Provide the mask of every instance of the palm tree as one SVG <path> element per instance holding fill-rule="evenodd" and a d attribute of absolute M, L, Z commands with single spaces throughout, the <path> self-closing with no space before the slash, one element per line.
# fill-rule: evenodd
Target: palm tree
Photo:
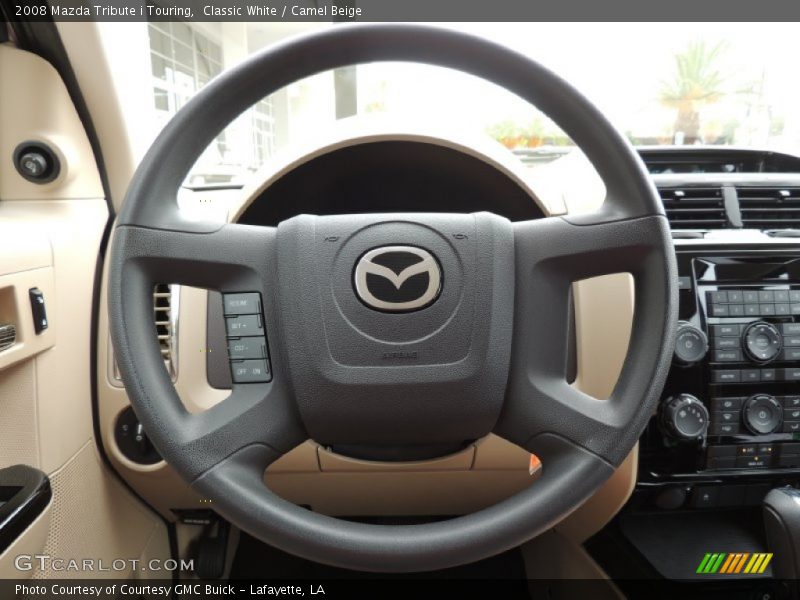
<path fill-rule="evenodd" d="M 675 55 L 675 71 L 671 81 L 663 82 L 659 100 L 666 106 L 677 109 L 677 114 L 674 126 L 674 134 L 681 131 L 684 135 L 684 143 L 691 144 L 698 140 L 700 125 L 699 107 L 716 102 L 723 96 L 722 87 L 724 79 L 716 64 L 724 48 L 723 42 L 710 47 L 703 41 L 695 41 L 690 43 L 686 50 Z"/>

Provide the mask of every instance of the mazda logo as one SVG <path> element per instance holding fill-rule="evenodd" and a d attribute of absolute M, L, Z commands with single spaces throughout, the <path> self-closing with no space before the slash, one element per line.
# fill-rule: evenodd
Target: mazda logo
<path fill-rule="evenodd" d="M 407 312 L 422 309 L 436 300 L 441 290 L 442 276 L 439 264 L 431 253 L 417 246 L 383 246 L 370 250 L 360 258 L 355 267 L 354 280 L 356 294 L 367 306 L 376 310 L 391 312 Z"/>

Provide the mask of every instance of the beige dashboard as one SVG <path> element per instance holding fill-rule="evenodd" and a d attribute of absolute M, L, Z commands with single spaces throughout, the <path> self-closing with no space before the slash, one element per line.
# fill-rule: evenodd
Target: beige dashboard
<path fill-rule="evenodd" d="M 377 463 L 339 456 L 309 439 L 272 465 L 264 476 L 267 486 L 283 498 L 329 515 L 346 516 L 455 515 L 469 513 L 499 501 L 535 482 L 538 474 L 527 452 L 491 434 L 453 455 L 427 461 L 399 463 Z M 573 210 L 575 204 L 556 194 L 545 202 L 543 194 L 533 195 L 531 176 L 500 147 L 486 141 L 417 132 L 383 126 L 380 130 L 350 127 L 344 135 L 341 130 L 312 148 L 300 148 L 268 166 L 253 178 L 260 183 L 233 195 L 208 192 L 187 193 L 181 197 L 182 209 L 207 217 L 234 221 L 250 203 L 282 175 L 311 158 L 347 145 L 390 139 L 412 139 L 446 146 L 481 158 L 521 184 L 547 215 Z M 578 346 L 578 375 L 575 385 L 596 398 L 607 398 L 614 386 L 627 350 L 633 307 L 633 293 L 629 275 L 619 274 L 575 283 L 576 331 Z M 103 443 L 111 462 L 136 492 L 168 519 L 175 519 L 174 509 L 212 508 L 209 500 L 196 495 L 164 461 L 144 466 L 128 460 L 119 449 L 114 432 L 116 421 L 130 403 L 114 366 L 114 356 L 109 337 L 107 311 L 100 314 L 97 374 L 100 428 Z M 207 353 L 227 350 L 210 346 L 206 338 L 207 290 L 183 287 L 173 296 L 179 316 L 174 333 L 176 346 L 173 355 L 176 388 L 186 408 L 192 412 L 204 410 L 225 399 L 229 392 L 209 386 L 206 370 Z M 601 528 L 628 499 L 636 479 L 636 449 L 613 477 L 595 496 L 558 527 L 580 541 Z M 103 277 L 101 307 L 106 303 L 107 271 Z"/>

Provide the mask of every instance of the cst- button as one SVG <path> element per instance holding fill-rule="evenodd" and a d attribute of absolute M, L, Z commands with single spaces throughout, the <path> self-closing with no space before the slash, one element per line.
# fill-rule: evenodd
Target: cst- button
<path fill-rule="evenodd" d="M 246 337 L 244 338 L 232 338 L 228 340 L 229 357 L 231 360 L 250 359 L 264 359 L 268 358 L 266 348 L 266 340 L 262 337 Z"/>
<path fill-rule="evenodd" d="M 267 382 L 271 380 L 271 373 L 268 364 L 266 360 L 244 360 L 242 361 L 235 361 L 231 363 L 232 378 L 234 383 L 254 383 Z"/>

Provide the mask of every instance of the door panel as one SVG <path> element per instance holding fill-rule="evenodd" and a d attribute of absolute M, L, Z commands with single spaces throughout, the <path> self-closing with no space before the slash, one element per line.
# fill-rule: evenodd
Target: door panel
<path fill-rule="evenodd" d="M 48 568 L 16 569 L 14 558 L 20 554 L 47 554 L 54 558 L 101 558 L 108 563 L 116 559 L 170 558 L 167 530 L 163 521 L 136 498 L 104 463 L 94 438 L 92 395 L 92 336 L 96 278 L 109 211 L 89 141 L 68 94 L 57 72 L 42 58 L 7 45 L 0 45 L 0 324 L 11 322 L 17 327 L 17 343 L 0 353 L 0 468 L 19 463 L 37 467 L 49 476 L 53 496 L 46 510 L 0 556 L 0 577 L 137 577 L 146 573 L 129 571 L 95 572 L 54 572 Z M 61 161 L 61 172 L 54 182 L 34 184 L 19 175 L 13 165 L 13 151 L 21 142 L 32 140 L 47 144 Z M 28 291 L 36 286 L 43 292 L 49 328 L 36 334 Z"/>

